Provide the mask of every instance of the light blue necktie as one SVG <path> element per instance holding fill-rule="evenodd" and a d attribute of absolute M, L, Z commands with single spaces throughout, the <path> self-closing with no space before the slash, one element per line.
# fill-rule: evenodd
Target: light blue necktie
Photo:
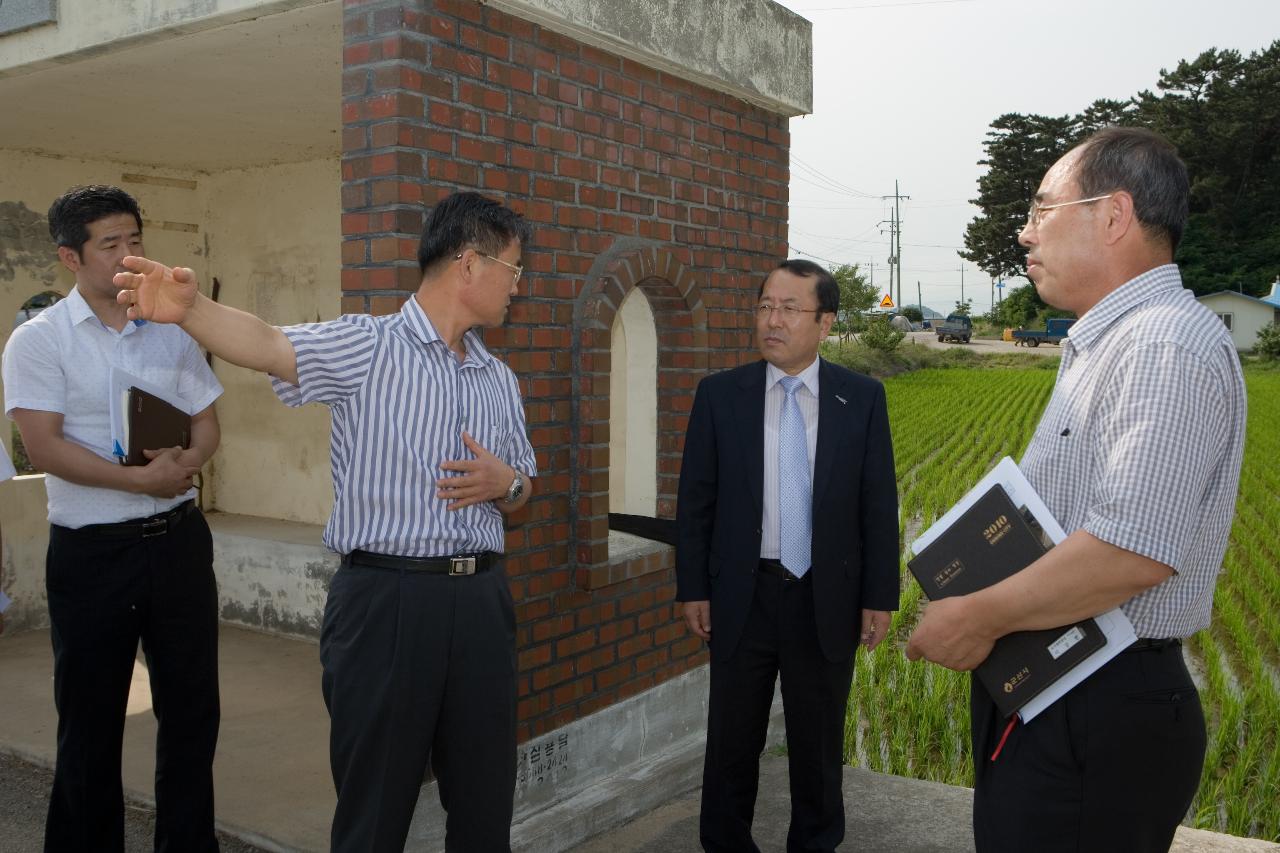
<path fill-rule="evenodd" d="M 811 480 L 805 423 L 795 396 L 802 383 L 799 377 L 788 376 L 780 379 L 786 395 L 781 414 L 778 443 L 779 472 L 780 562 L 794 575 L 801 577 L 809 570 L 811 562 L 811 507 L 812 503 Z"/>

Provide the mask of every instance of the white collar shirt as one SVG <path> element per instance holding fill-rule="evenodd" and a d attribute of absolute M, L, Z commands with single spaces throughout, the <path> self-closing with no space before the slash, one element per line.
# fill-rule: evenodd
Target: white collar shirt
<path fill-rule="evenodd" d="M 62 414 L 62 437 L 114 463 L 108 383 L 112 366 L 185 399 L 194 415 L 210 406 L 223 391 L 195 341 L 177 326 L 131 321 L 118 331 L 101 322 L 76 288 L 69 295 L 14 330 L 4 351 L 3 370 L 6 415 L 19 408 Z M 71 528 L 143 518 L 169 509 L 196 495 L 194 489 L 174 498 L 160 498 L 74 483 L 47 473 L 48 516 L 51 523 Z"/>

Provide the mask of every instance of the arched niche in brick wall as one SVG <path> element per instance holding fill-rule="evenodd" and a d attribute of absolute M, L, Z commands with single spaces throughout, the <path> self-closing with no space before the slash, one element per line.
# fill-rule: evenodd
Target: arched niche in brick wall
<path fill-rule="evenodd" d="M 656 343 L 656 405 L 655 515 L 660 518 L 674 518 L 683 437 L 697 382 L 706 374 L 708 362 L 706 313 L 698 280 L 670 248 L 645 241 L 621 241 L 597 259 L 575 304 L 574 359 L 575 439 L 572 452 L 577 578 L 579 588 L 595 588 L 673 565 L 668 547 L 658 546 L 633 555 L 610 554 L 608 514 L 610 510 L 609 476 L 612 348 L 614 324 L 626 298 L 639 288 L 652 312 Z"/>
<path fill-rule="evenodd" d="M 609 405 L 609 512 L 652 517 L 656 515 L 657 465 L 657 337 L 655 320 L 643 288 L 636 287 L 626 296 L 612 323 Z"/>

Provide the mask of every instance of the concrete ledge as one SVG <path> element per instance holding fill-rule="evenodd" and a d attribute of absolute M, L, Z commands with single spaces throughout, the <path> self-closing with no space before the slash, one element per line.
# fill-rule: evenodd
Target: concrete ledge
<path fill-rule="evenodd" d="M 210 512 L 206 516 L 214 537 L 214 569 L 218 584 L 220 619 L 225 623 L 235 624 L 272 634 L 314 641 L 318 640 L 329 582 L 339 565 L 339 556 L 325 547 L 321 542 L 322 526 L 228 513 Z"/>
<path fill-rule="evenodd" d="M 971 824 L 972 794 L 971 789 L 880 774 L 860 768 L 844 768 L 844 795 L 846 814 L 846 838 L 840 849 L 879 853 L 972 853 L 974 849 Z M 699 790 L 695 788 L 677 796 L 635 820 L 569 849 L 574 853 L 694 853 L 701 850 L 698 840 Z M 788 775 L 786 757 L 766 755 L 761 759 L 760 790 L 752 832 L 758 845 L 765 851 L 785 850 L 789 818 Z M 1278 853 L 1280 845 L 1257 839 L 1242 838 L 1183 827 L 1178 828 L 1170 853 Z"/>
<path fill-rule="evenodd" d="M 489 0 L 494 7 L 574 39 L 739 98 L 787 117 L 812 112 L 812 24 L 807 20 L 770 0 L 706 0 L 674 6 L 662 0 L 608 0 L 588 4 L 578 0 Z"/>
<path fill-rule="evenodd" d="M 705 743 L 705 725 L 709 667 L 705 665 L 636 696 L 519 746 L 511 846 L 522 853 L 569 849 L 589 837 L 643 814 L 699 784 Z M 440 806 L 435 782 L 423 787 L 405 851 L 439 851 L 444 849 L 444 814 Z M 768 744 L 782 743 L 782 711 L 780 694 L 775 693 Z"/>
<path fill-rule="evenodd" d="M 44 5 L 54 7 L 48 21 L 56 26 L 42 26 L 28 12 L 23 19 L 30 19 L 30 26 L 0 36 L 5 39 L 5 49 L 0 54 L 0 78 L 30 73 L 163 38 L 190 34 L 322 3 L 330 0 L 156 0 L 143 4 L 127 4 L 115 14 L 103 15 L 101 0 L 62 0 L 56 5 L 36 0 L 22 0 L 32 8 Z"/>

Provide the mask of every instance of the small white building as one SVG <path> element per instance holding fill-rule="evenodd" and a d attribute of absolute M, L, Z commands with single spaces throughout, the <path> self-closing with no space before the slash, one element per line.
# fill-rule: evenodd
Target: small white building
<path fill-rule="evenodd" d="M 1237 352 L 1252 350 L 1260 330 L 1270 324 L 1280 322 L 1280 278 L 1272 286 L 1269 296 L 1260 298 L 1242 294 L 1235 291 L 1223 291 L 1198 297 L 1199 301 L 1220 317 L 1229 330 Z"/>

